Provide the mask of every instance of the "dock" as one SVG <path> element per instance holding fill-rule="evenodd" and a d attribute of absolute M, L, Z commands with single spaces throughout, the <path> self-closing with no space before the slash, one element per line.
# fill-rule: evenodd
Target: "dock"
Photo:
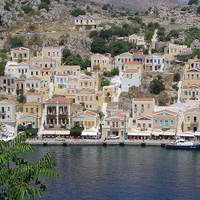
<path fill-rule="evenodd" d="M 57 141 L 52 139 L 38 140 L 31 140 L 29 139 L 25 142 L 27 143 L 34 146 L 141 146 L 143 147 L 150 146 L 165 147 L 165 144 L 172 142 L 169 140 L 121 140 L 101 140 L 83 139 L 66 139 L 62 141 Z"/>

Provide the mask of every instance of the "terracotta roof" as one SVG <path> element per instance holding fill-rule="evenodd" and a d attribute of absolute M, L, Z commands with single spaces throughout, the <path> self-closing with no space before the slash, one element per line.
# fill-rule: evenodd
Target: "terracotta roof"
<path fill-rule="evenodd" d="M 197 108 L 191 108 L 186 111 L 196 110 L 200 110 L 200 107 L 195 107 Z"/>
<path fill-rule="evenodd" d="M 30 92 L 28 93 L 26 94 L 28 95 L 41 95 L 41 92 Z"/>
<path fill-rule="evenodd" d="M 69 76 L 66 74 L 58 74 L 55 76 Z"/>
<path fill-rule="evenodd" d="M 67 98 L 59 96 L 59 97 L 54 98 L 47 101 L 47 103 L 60 102 L 69 102 L 72 100 L 69 98 Z"/>
<path fill-rule="evenodd" d="M 14 101 L 7 99 L 3 100 L 10 103 L 16 103 Z"/>
<path fill-rule="evenodd" d="M 127 116 L 120 113 L 117 113 L 112 116 L 115 116 L 116 115 L 120 117 L 125 119 L 126 117 Z"/>
<path fill-rule="evenodd" d="M 132 61 L 134 62 L 124 62 L 124 64 L 142 64 L 142 62 Z"/>
<path fill-rule="evenodd" d="M 91 92 L 95 92 L 95 90 L 86 88 L 81 89 L 78 91 L 82 91 L 85 90 Z"/>
<path fill-rule="evenodd" d="M 133 98 L 134 101 L 153 101 L 155 99 L 153 98 Z"/>
<path fill-rule="evenodd" d="M 196 84 L 191 84 L 193 85 L 183 86 L 183 89 L 192 88 L 199 88 L 200 86 Z"/>
<path fill-rule="evenodd" d="M 95 113 L 90 111 L 86 111 L 87 114 L 95 116 L 98 114 Z"/>
<path fill-rule="evenodd" d="M 139 52 L 134 52 L 133 55 L 143 55 L 143 53 Z"/>
<path fill-rule="evenodd" d="M 41 69 L 43 70 L 50 70 L 52 69 L 48 67 L 44 67 L 44 68 Z"/>
<path fill-rule="evenodd" d="M 178 112 L 174 112 L 170 110 L 164 109 L 166 110 L 161 110 L 153 113 L 156 114 L 165 112 L 176 115 L 177 113 Z"/>

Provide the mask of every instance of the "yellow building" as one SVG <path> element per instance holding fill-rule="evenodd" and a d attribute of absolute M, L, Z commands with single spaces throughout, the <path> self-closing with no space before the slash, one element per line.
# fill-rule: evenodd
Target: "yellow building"
<path fill-rule="evenodd" d="M 114 102 L 114 97 L 116 96 L 117 92 L 117 88 L 114 86 L 104 86 L 103 89 L 103 102 L 106 103 L 110 102 Z"/>
<path fill-rule="evenodd" d="M 81 69 L 79 65 L 61 65 L 63 66 L 59 66 L 57 69 L 57 73 L 60 74 L 64 74 L 76 77 L 78 77 L 80 74 Z"/>
<path fill-rule="evenodd" d="M 64 48 L 63 46 L 60 46 L 56 47 L 43 47 L 42 50 L 42 59 L 46 59 L 45 58 L 56 60 L 56 67 L 57 67 L 61 66 L 62 60 L 62 53 Z"/>
<path fill-rule="evenodd" d="M 93 54 L 91 57 L 91 70 L 94 71 L 109 71 L 111 68 L 111 57 L 109 53 L 107 56 L 100 54 Z"/>
<path fill-rule="evenodd" d="M 85 128 L 87 128 L 98 127 L 100 123 L 100 119 L 98 114 L 91 111 L 83 111 L 85 112 L 78 113 L 73 116 L 72 120 L 73 126 L 77 125 L 82 126 Z"/>
<path fill-rule="evenodd" d="M 139 117 L 143 117 L 149 115 L 150 117 L 153 113 L 155 108 L 155 99 L 153 98 L 133 98 L 132 103 L 132 115 L 133 119 L 135 119 Z"/>
<path fill-rule="evenodd" d="M 155 112 L 154 112 L 152 116 L 153 126 L 154 131 L 155 129 L 166 130 L 170 129 L 175 130 L 177 129 L 178 121 L 178 113 L 176 112 L 174 112 L 170 110 L 163 110 Z"/>
<path fill-rule="evenodd" d="M 19 47 L 17 48 L 11 49 L 11 57 L 12 61 L 16 62 L 20 62 L 29 61 L 30 59 L 30 49 L 23 47 Z"/>
<path fill-rule="evenodd" d="M 124 137 L 126 132 L 129 130 L 127 130 L 128 126 L 128 122 L 129 118 L 124 115 L 120 113 L 117 113 L 111 116 L 106 117 L 104 121 L 102 132 L 103 132 L 102 135 L 103 138 L 107 137 L 111 135 L 115 135 L 120 137 Z"/>
<path fill-rule="evenodd" d="M 41 118 L 43 110 L 43 104 L 39 102 L 28 102 L 30 103 L 25 103 L 23 106 L 23 115 L 24 116 L 20 117 L 20 124 L 28 128 L 39 128 L 41 124 Z"/>
<path fill-rule="evenodd" d="M 196 108 L 188 109 L 184 114 L 183 131 L 184 132 L 200 132 L 200 107 L 198 107 Z"/>
<path fill-rule="evenodd" d="M 62 74 L 59 74 L 54 76 L 55 78 L 55 85 L 54 83 L 55 89 L 54 94 L 61 95 L 66 95 L 67 84 L 68 80 L 68 75 L 64 74 L 66 75 Z"/>
<path fill-rule="evenodd" d="M 200 71 L 199 67 L 198 62 L 191 62 L 190 60 L 190 64 L 185 66 L 185 69 L 182 82 L 182 88 L 181 99 L 184 100 L 191 99 L 195 100 L 196 99 L 200 99 Z"/>
<path fill-rule="evenodd" d="M 79 83 L 78 89 L 88 88 L 89 89 L 95 89 L 95 81 L 93 77 L 85 75 L 84 75 L 80 76 L 80 78 L 78 79 L 78 83 Z"/>
<path fill-rule="evenodd" d="M 76 92 L 76 102 L 77 104 L 81 104 L 83 106 L 87 109 L 94 110 L 101 110 L 102 106 L 102 93 L 101 91 L 97 91 L 97 93 L 95 90 L 89 89 L 83 88 L 85 89 L 81 89 Z"/>

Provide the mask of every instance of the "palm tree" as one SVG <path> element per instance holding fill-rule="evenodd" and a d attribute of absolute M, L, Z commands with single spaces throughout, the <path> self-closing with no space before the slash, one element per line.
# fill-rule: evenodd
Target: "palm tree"
<path fill-rule="evenodd" d="M 45 191 L 46 187 L 39 179 L 40 177 L 55 178 L 59 177 L 59 174 L 51 169 L 57 164 L 51 159 L 51 155 L 47 154 L 42 157 L 34 164 L 32 164 L 27 160 L 19 156 L 25 155 L 31 152 L 34 152 L 34 150 L 29 144 L 25 143 L 27 137 L 26 133 L 22 132 L 12 141 L 8 143 L 9 142 L 0 141 L 0 199 L 10 200 L 11 199 L 18 200 L 22 200 L 26 197 L 29 199 L 34 199 L 37 195 L 41 198 L 44 191 Z"/>

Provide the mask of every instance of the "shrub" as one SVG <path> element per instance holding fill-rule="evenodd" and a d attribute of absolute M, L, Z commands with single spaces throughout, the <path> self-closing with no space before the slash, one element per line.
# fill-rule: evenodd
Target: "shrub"
<path fill-rule="evenodd" d="M 32 8 L 26 5 L 22 5 L 21 8 L 24 12 L 25 13 L 27 14 L 34 11 Z"/>
<path fill-rule="evenodd" d="M 85 71 L 84 73 L 89 76 L 92 76 L 92 73 L 88 71 Z"/>
<path fill-rule="evenodd" d="M 12 49 L 13 48 L 23 46 L 25 39 L 24 37 L 20 36 L 13 36 L 15 37 L 10 37 L 10 41 Z"/>
<path fill-rule="evenodd" d="M 110 82 L 107 80 L 102 80 L 101 82 L 101 86 L 109 86 Z"/>
<path fill-rule="evenodd" d="M 43 2 L 47 4 L 50 4 L 50 0 L 41 0 L 41 2 Z"/>
<path fill-rule="evenodd" d="M 86 13 L 87 12 L 78 8 L 73 10 L 72 10 L 70 14 L 75 17 L 79 16 L 80 15 L 85 15 Z"/>
<path fill-rule="evenodd" d="M 43 2 L 41 2 L 38 6 L 38 8 L 39 10 L 44 9 L 46 9 L 48 12 L 49 8 L 49 7 L 47 3 Z"/>
<path fill-rule="evenodd" d="M 6 1 L 5 4 L 4 9 L 8 11 L 10 11 L 10 7 L 13 5 L 8 1 Z"/>
<path fill-rule="evenodd" d="M 178 82 L 180 79 L 180 74 L 179 73 L 175 73 L 173 79 L 174 82 Z"/>

